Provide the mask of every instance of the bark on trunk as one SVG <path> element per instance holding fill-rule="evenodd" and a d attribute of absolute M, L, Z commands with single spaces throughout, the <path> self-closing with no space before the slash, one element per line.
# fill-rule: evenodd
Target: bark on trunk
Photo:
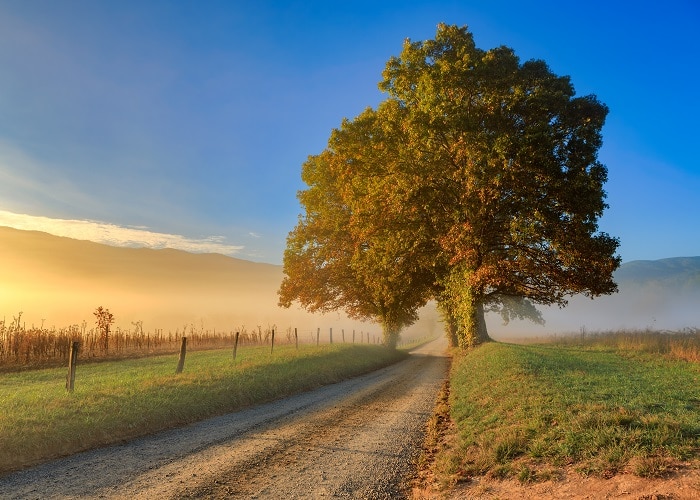
<path fill-rule="evenodd" d="M 479 344 L 490 341 L 492 340 L 488 334 L 487 328 L 485 320 L 485 316 L 484 307 L 482 302 L 478 302 L 476 305 L 477 313 L 477 325 L 478 329 L 477 344 Z"/>
<path fill-rule="evenodd" d="M 383 344 L 387 347 L 391 349 L 396 349 L 398 343 L 399 337 L 399 329 L 394 328 L 384 325 L 383 328 Z"/>
<path fill-rule="evenodd" d="M 462 349 L 476 346 L 491 340 L 488 334 L 485 319 L 483 304 L 480 300 L 472 300 L 466 299 L 463 306 L 466 308 L 462 325 L 460 325 L 459 345 Z"/>
<path fill-rule="evenodd" d="M 457 345 L 464 350 L 490 340 L 486 327 L 483 304 L 483 290 L 470 286 L 471 276 L 474 270 L 464 266 L 456 266 L 444 281 L 443 301 L 441 302 L 444 316 L 448 324 L 448 339 L 451 334 L 449 330 L 450 324 L 450 319 L 454 320 L 456 327 Z"/>

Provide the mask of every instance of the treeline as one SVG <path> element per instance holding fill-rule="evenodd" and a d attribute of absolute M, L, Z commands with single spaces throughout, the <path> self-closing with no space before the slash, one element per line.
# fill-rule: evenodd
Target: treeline
<path fill-rule="evenodd" d="M 202 326 L 186 325 L 174 332 L 157 329 L 151 332 L 145 332 L 141 321 L 133 323 L 133 330 L 117 327 L 112 330 L 97 322 L 95 327 L 90 327 L 86 321 L 63 328 L 36 326 L 27 327 L 21 320 L 22 312 L 11 320 L 0 319 L 0 371 L 10 371 L 18 369 L 63 366 L 68 360 L 71 342 L 76 341 L 80 343 L 80 357 L 84 360 L 100 360 L 138 357 L 177 352 L 180 348 L 182 337 L 187 337 L 188 349 L 211 349 L 232 346 L 238 332 L 238 346 L 265 345 L 270 343 L 274 330 L 276 343 L 319 342 L 320 328 L 315 332 L 297 332 L 290 326 L 281 331 L 275 325 L 259 326 L 249 329 L 244 326 L 233 330 L 206 329 Z M 378 341 L 367 333 L 353 331 L 352 338 L 348 337 L 347 341 L 362 343 Z M 336 341 L 346 341 L 344 332 Z M 328 342 L 329 338 L 323 338 L 323 342 Z"/>

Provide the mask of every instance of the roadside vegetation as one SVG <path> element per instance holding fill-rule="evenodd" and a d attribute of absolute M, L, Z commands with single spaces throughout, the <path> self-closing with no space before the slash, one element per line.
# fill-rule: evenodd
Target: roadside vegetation
<path fill-rule="evenodd" d="M 114 316 L 108 309 L 99 306 L 93 313 L 96 319 L 94 326 L 85 321 L 65 327 L 27 326 L 22 320 L 22 312 L 12 316 L 12 321 L 0 318 L 0 373 L 30 369 L 64 366 L 68 363 L 71 342 L 79 342 L 80 363 L 143 357 L 175 353 L 179 351 L 183 337 L 187 337 L 187 350 L 201 350 L 223 348 L 230 348 L 236 344 L 242 346 L 270 346 L 275 335 L 274 346 L 313 342 L 318 343 L 318 332 L 301 331 L 291 327 L 280 329 L 275 325 L 258 325 L 248 329 L 244 324 L 234 330 L 208 329 L 203 325 L 186 324 L 174 332 L 161 329 L 146 332 L 141 321 L 132 322 L 133 328 L 112 327 Z M 336 332 L 336 342 L 378 343 L 377 337 L 364 331 L 346 331 Z M 329 341 L 329 331 L 325 329 L 321 343 Z"/>
<path fill-rule="evenodd" d="M 323 344 L 319 346 L 301 345 L 298 350 L 292 345 L 277 346 L 271 355 L 269 346 L 247 347 L 239 351 L 234 362 L 230 349 L 188 352 L 184 373 L 175 375 L 176 354 L 79 365 L 74 392 L 66 392 L 66 367 L 34 370 L 2 374 L 0 380 L 0 473 L 56 457 L 133 438 L 308 390 L 377 369 L 402 359 L 407 355 L 405 350 L 388 349 L 379 345 Z"/>
<path fill-rule="evenodd" d="M 664 334 L 656 332 L 622 332 L 562 338 L 550 343 L 527 344 L 486 343 L 472 350 L 455 352 L 450 378 L 450 415 L 455 426 L 454 435 L 443 437 L 444 446 L 433 460 L 433 472 L 442 488 L 481 477 L 498 479 L 517 478 L 523 483 L 555 479 L 571 469 L 582 476 L 610 477 L 623 471 L 643 477 L 662 477 L 684 463 L 700 464 L 700 334 L 696 329 L 680 334 Z"/>

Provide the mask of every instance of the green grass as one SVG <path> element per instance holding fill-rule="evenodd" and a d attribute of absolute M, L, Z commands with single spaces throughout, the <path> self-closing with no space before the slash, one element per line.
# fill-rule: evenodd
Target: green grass
<path fill-rule="evenodd" d="M 369 345 L 336 345 L 301 346 L 298 351 L 292 346 L 279 346 L 271 356 L 269 347 L 254 347 L 239 349 L 235 364 L 230 350 L 201 351 L 188 353 L 183 374 L 176 375 L 177 355 L 87 364 L 78 363 L 74 393 L 65 390 L 66 368 L 0 374 L 0 472 L 5 472 L 50 458 L 116 442 L 221 414 L 342 380 L 389 364 L 404 358 L 407 353 Z"/>
<path fill-rule="evenodd" d="M 566 468 L 573 468 L 581 474 L 608 477 L 622 471 L 648 477 L 661 476 L 676 462 L 700 459 L 700 365 L 637 351 L 554 345 L 520 345 L 488 343 L 465 354 L 457 354 L 452 367 L 450 400 L 452 416 L 458 428 L 458 445 L 439 460 L 443 478 L 462 479 L 476 476 L 515 477 L 525 482 L 554 478 Z"/>

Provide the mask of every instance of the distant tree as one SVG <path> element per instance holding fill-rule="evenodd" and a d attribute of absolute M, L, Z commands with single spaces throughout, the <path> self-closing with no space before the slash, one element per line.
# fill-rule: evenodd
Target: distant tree
<path fill-rule="evenodd" d="M 420 42 L 405 41 L 401 56 L 389 59 L 380 85 L 405 113 L 407 126 L 416 140 L 407 144 L 420 164 L 421 178 L 410 172 L 400 173 L 435 192 L 414 198 L 414 206 L 431 214 L 429 231 L 437 235 L 443 262 L 449 262 L 435 278 L 442 288 L 435 296 L 456 324 L 459 345 L 470 346 L 489 339 L 484 320 L 484 309 L 494 308 L 508 314 L 523 314 L 533 303 L 566 305 L 566 295 L 582 293 L 592 297 L 612 293 L 618 289 L 611 276 L 621 261 L 615 254 L 619 241 L 598 230 L 597 222 L 606 207 L 603 186 L 607 179 L 607 168 L 596 159 L 607 108 L 593 96 L 576 97 L 569 78 L 554 75 L 543 61 L 532 60 L 521 64 L 511 48 L 501 47 L 487 51 L 478 49 L 466 27 L 439 25 L 435 40 Z"/>
<path fill-rule="evenodd" d="M 109 310 L 100 306 L 92 313 L 95 315 L 97 328 L 100 333 L 100 338 L 104 351 L 108 352 L 108 346 L 110 330 L 110 325 L 114 322 L 114 318 L 113 314 L 109 312 Z"/>

